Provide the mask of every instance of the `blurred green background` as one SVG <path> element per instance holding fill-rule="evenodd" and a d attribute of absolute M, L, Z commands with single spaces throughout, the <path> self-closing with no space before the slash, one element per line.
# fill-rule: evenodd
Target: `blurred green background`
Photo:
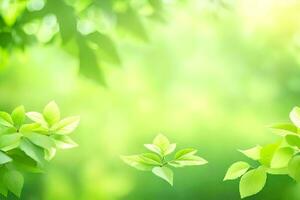
<path fill-rule="evenodd" d="M 18 50 L 9 52 L 6 61 L 2 57 L 0 71 L 0 108 L 7 111 L 21 104 L 30 110 L 40 110 L 51 100 L 55 100 L 65 115 L 80 115 L 82 120 L 80 126 L 73 136 L 74 140 L 79 144 L 78 148 L 58 153 L 57 157 L 48 165 L 45 174 L 27 174 L 22 199 L 27 200 L 195 200 L 232 200 L 239 199 L 238 181 L 221 182 L 229 165 L 236 160 L 248 160 L 236 149 L 243 149 L 273 141 L 276 137 L 265 127 L 275 122 L 285 122 L 292 107 L 300 104 L 300 3 L 296 1 L 264 0 L 210 1 L 189 0 L 184 2 L 166 1 L 166 17 L 163 23 L 146 22 L 146 29 L 150 39 L 146 42 L 136 38 L 114 32 L 109 34 L 117 41 L 117 47 L 122 61 L 122 65 L 104 64 L 102 69 L 106 79 L 106 87 L 78 73 L 78 59 L 69 54 L 58 45 L 48 45 L 40 44 L 28 47 L 25 51 Z M 175 170 L 174 188 L 150 173 L 141 172 L 127 166 L 119 159 L 119 155 L 126 155 L 144 151 L 143 144 L 151 142 L 155 135 L 161 132 L 182 148 L 188 146 L 197 148 L 200 155 L 209 161 L 208 165 Z M 261 193 L 247 199 L 292 200 L 300 199 L 300 187 L 290 177 L 269 175 L 266 186 Z"/>

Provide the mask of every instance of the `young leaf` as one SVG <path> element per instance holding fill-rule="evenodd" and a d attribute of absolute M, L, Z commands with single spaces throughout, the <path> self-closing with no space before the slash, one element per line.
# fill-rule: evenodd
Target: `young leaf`
<path fill-rule="evenodd" d="M 11 117 L 8 113 L 4 112 L 0 112 L 0 124 L 7 127 L 13 127 L 13 121 Z"/>
<path fill-rule="evenodd" d="M 285 137 L 286 142 L 290 145 L 293 146 L 297 146 L 295 147 L 300 148 L 300 139 L 299 135 L 291 134 L 287 134 Z"/>
<path fill-rule="evenodd" d="M 267 169 L 267 173 L 271 174 L 278 175 L 288 174 L 288 167 L 284 167 L 282 168 L 275 168 L 275 169 L 273 168 L 269 168 Z"/>
<path fill-rule="evenodd" d="M 269 144 L 263 147 L 260 152 L 260 163 L 268 167 L 270 166 L 272 158 L 273 158 L 273 156 L 279 145 L 279 143 L 275 143 L 273 144 Z"/>
<path fill-rule="evenodd" d="M 58 134 L 63 135 L 68 134 L 74 131 L 77 127 L 80 121 L 80 117 L 78 116 L 73 116 L 75 117 L 71 117 L 65 118 L 63 119 L 53 126 L 53 129 L 57 135 Z"/>
<path fill-rule="evenodd" d="M 158 166 L 162 165 L 160 157 L 155 154 L 151 153 L 145 153 L 141 155 L 141 157 L 145 164 L 151 165 Z"/>
<path fill-rule="evenodd" d="M 27 112 L 26 115 L 28 118 L 35 122 L 39 124 L 43 127 L 48 127 L 47 123 L 44 118 L 44 117 L 41 113 L 35 112 Z"/>
<path fill-rule="evenodd" d="M 130 166 L 135 168 L 139 170 L 145 171 L 149 171 L 152 170 L 153 166 L 153 165 L 146 164 L 143 159 L 142 159 L 140 155 L 134 155 L 130 156 L 121 156 L 121 158 L 124 162 Z"/>
<path fill-rule="evenodd" d="M 232 180 L 237 178 L 241 176 L 247 172 L 247 171 L 250 167 L 251 166 L 247 163 L 242 161 L 238 161 L 240 162 L 237 162 L 231 165 L 228 170 L 224 178 L 224 182 L 226 180 Z"/>
<path fill-rule="evenodd" d="M 144 144 L 145 147 L 151 151 L 156 153 L 160 155 L 161 155 L 161 152 L 160 148 L 153 144 Z"/>
<path fill-rule="evenodd" d="M 249 149 L 243 150 L 238 150 L 242 153 L 248 157 L 254 160 L 259 160 L 260 158 L 260 152 L 262 148 L 262 147 L 258 145 L 254 147 Z"/>
<path fill-rule="evenodd" d="M 172 161 L 168 163 L 170 165 L 174 167 L 181 167 L 188 166 L 203 165 L 207 163 L 208 162 L 204 159 L 198 156 L 194 155 L 185 155 L 187 156 L 183 156 L 178 159 Z"/>
<path fill-rule="evenodd" d="M 13 170 L 14 171 L 9 171 L 4 174 L 3 180 L 9 191 L 10 191 L 18 197 L 22 196 L 21 195 L 22 187 L 23 189 L 24 180 L 23 176 L 20 172 Z"/>
<path fill-rule="evenodd" d="M 24 135 L 26 136 L 25 137 L 29 139 L 32 143 L 40 147 L 48 150 L 55 146 L 54 140 L 51 137 L 36 133 L 28 133 Z"/>
<path fill-rule="evenodd" d="M 43 115 L 48 124 L 51 126 L 60 120 L 60 113 L 59 109 L 57 105 L 54 101 L 52 101 L 48 104 L 47 104 L 43 111 Z"/>
<path fill-rule="evenodd" d="M 165 156 L 170 144 L 169 140 L 168 139 L 168 138 L 161 134 L 160 134 L 156 136 L 153 141 L 153 144 L 160 148 L 161 154 L 161 156 Z"/>
<path fill-rule="evenodd" d="M 290 176 L 295 180 L 298 182 L 300 182 L 300 156 L 298 155 L 299 156 L 294 156 L 290 161 L 288 167 L 289 176 Z"/>
<path fill-rule="evenodd" d="M 170 169 L 166 167 L 154 167 L 152 170 L 153 173 L 157 176 L 163 179 L 169 183 L 169 184 L 173 186 L 173 171 Z"/>
<path fill-rule="evenodd" d="M 25 110 L 24 106 L 20 106 L 15 109 L 13 111 L 11 115 L 13 121 L 15 126 L 18 128 L 22 125 L 25 119 Z"/>
<path fill-rule="evenodd" d="M 0 194 L 1 194 L 6 197 L 7 197 L 8 191 L 6 184 L 3 182 L 3 178 L 6 171 L 7 171 L 6 168 L 2 167 L 0 167 L 0 181 L 1 179 L 0 184 Z"/>
<path fill-rule="evenodd" d="M 20 127 L 19 132 L 21 133 L 25 133 L 23 134 L 28 133 L 36 132 L 39 133 L 46 134 L 48 133 L 48 129 L 45 128 L 40 125 L 42 124 L 36 123 L 32 123 L 30 124 L 24 124 Z"/>
<path fill-rule="evenodd" d="M 22 137 L 22 134 L 18 133 L 15 133 L 11 134 L 5 134 L 0 136 L 0 149 L 3 151 L 8 151 L 15 148 L 19 145 L 21 137 Z"/>
<path fill-rule="evenodd" d="M 248 171 L 247 173 L 243 175 L 240 181 L 239 187 L 241 198 L 244 198 L 255 194 L 262 190 L 266 182 L 266 179 L 267 177 L 265 169 L 263 167 L 259 167 L 259 168 Z"/>
<path fill-rule="evenodd" d="M 288 134 L 294 133 L 298 133 L 298 128 L 294 125 L 290 123 L 285 123 L 287 124 L 277 124 L 273 125 L 270 127 L 272 131 L 273 132 L 279 135 L 284 136 Z"/>
<path fill-rule="evenodd" d="M 192 148 L 186 148 L 188 149 L 184 149 L 179 151 L 175 154 L 175 159 L 179 159 L 184 156 L 186 156 L 193 155 L 197 153 L 197 150 Z"/>
<path fill-rule="evenodd" d="M 174 152 L 176 148 L 176 144 L 174 143 L 172 144 L 170 144 L 166 150 L 164 154 L 164 155 L 168 155 Z"/>
<path fill-rule="evenodd" d="M 23 138 L 20 143 L 20 147 L 19 147 L 24 153 L 37 162 L 42 165 L 44 164 L 44 150 L 39 147 L 33 144 L 27 139 Z"/>
<path fill-rule="evenodd" d="M 0 165 L 7 163 L 12 161 L 12 160 L 9 156 L 4 153 L 5 152 L 0 151 Z"/>
<path fill-rule="evenodd" d="M 73 141 L 70 137 L 62 135 L 55 135 L 51 137 L 54 139 L 54 140 L 57 147 L 57 148 L 64 149 L 68 149 L 73 148 L 78 146 L 78 144 Z"/>
<path fill-rule="evenodd" d="M 48 161 L 52 160 L 54 157 L 56 153 L 56 148 L 52 147 L 53 148 L 47 149 L 45 151 L 45 159 Z"/>
<path fill-rule="evenodd" d="M 290 113 L 289 118 L 290 116 L 290 119 L 296 127 L 300 128 L 300 108 L 298 107 L 294 107 Z"/>
<path fill-rule="evenodd" d="M 283 147 L 278 149 L 277 149 L 273 156 L 273 157 L 270 164 L 271 168 L 282 168 L 287 167 L 288 164 L 294 153 L 294 149 L 293 149 L 290 147 Z"/>

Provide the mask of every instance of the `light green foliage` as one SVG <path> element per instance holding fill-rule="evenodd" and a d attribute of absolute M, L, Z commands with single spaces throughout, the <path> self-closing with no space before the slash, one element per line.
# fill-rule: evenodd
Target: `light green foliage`
<path fill-rule="evenodd" d="M 147 153 L 135 155 L 127 156 L 121 156 L 122 160 L 127 164 L 139 170 L 147 171 L 151 171 L 157 176 L 165 180 L 171 185 L 173 185 L 173 170 L 166 166 L 175 167 L 181 167 L 199 165 L 203 165 L 207 163 L 206 160 L 196 155 L 197 151 L 198 150 L 190 148 L 177 151 L 174 156 L 173 159 L 169 159 L 167 156 L 171 154 L 175 151 L 176 147 L 176 143 L 170 143 L 167 137 L 159 133 L 154 139 L 152 144 L 145 144 L 144 146 L 153 153 Z"/>
<path fill-rule="evenodd" d="M 79 71 L 82 75 L 99 83 L 105 84 L 105 78 L 103 74 L 103 63 L 121 65 L 121 60 L 115 42 L 112 38 L 116 29 L 143 40 L 147 41 L 149 37 L 145 27 L 145 21 L 150 21 L 154 20 L 159 21 L 163 20 L 163 14 L 164 2 L 160 0 L 140 1 L 140 3 L 128 1 L 107 0 L 104 2 L 97 0 L 91 0 L 83 2 L 79 0 L 70 1 L 66 0 L 61 0 L 51 1 L 37 0 L 31 1 L 16 0 L 12 1 L 0 1 L 0 52 L 9 53 L 18 49 L 26 49 L 34 44 L 61 44 L 62 49 L 71 55 L 79 59 Z M 147 7 L 149 12 L 141 12 Z M 1 59 L 0 64 L 5 63 Z M 9 59 L 9 56 L 3 58 Z"/>
<path fill-rule="evenodd" d="M 31 112 L 25 113 L 25 108 L 20 106 L 13 110 L 11 115 L 5 112 L 0 112 L 0 125 L 1 129 L 0 136 L 0 194 L 6 196 L 8 195 L 8 191 L 19 197 L 20 197 L 24 182 L 22 172 L 41 172 L 43 167 L 46 162 L 51 160 L 54 156 L 57 148 L 66 149 L 76 147 L 77 145 L 69 136 L 65 135 L 73 132 L 78 125 L 79 121 L 79 117 L 70 117 L 60 120 L 60 112 L 58 107 L 54 101 L 51 101 L 44 109 L 43 114 L 36 112 Z M 34 122 L 29 122 L 30 120 Z"/>
<path fill-rule="evenodd" d="M 298 154 L 300 151 L 300 135 L 298 129 L 300 126 L 300 108 L 296 107 L 291 110 L 290 117 L 291 123 L 280 124 L 271 126 L 271 130 L 275 133 L 282 137 L 279 140 L 273 143 L 267 144 L 263 146 L 258 146 L 251 148 L 247 150 L 241 150 L 239 151 L 249 158 L 258 162 L 258 167 L 249 171 L 250 165 L 245 162 L 237 162 L 230 166 L 225 176 L 224 180 L 236 179 L 241 176 L 240 184 L 239 188 L 240 194 L 242 198 L 253 195 L 257 193 L 262 190 L 266 182 L 267 174 L 275 174 L 288 175 L 297 181 L 300 181 L 300 159 Z"/>

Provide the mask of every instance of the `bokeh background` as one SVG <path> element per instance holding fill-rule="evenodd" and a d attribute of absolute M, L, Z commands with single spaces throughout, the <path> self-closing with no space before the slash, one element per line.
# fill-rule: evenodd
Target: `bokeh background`
<path fill-rule="evenodd" d="M 29 47 L 24 51 L 12 51 L 2 57 L 0 69 L 0 109 L 8 111 L 19 105 L 23 105 L 29 110 L 40 110 L 51 100 L 55 100 L 65 115 L 81 115 L 82 122 L 72 138 L 80 145 L 75 149 L 59 152 L 57 156 L 48 166 L 45 174 L 27 174 L 22 199 L 27 200 L 196 200 L 239 200 L 238 181 L 222 181 L 228 167 L 235 160 L 248 160 L 236 150 L 270 142 L 276 138 L 266 127 L 271 123 L 288 121 L 288 114 L 292 107 L 300 104 L 300 2 L 295 0 L 248 0 L 222 1 L 191 0 L 187 1 L 166 1 L 165 18 L 164 22 L 146 22 L 146 31 L 150 38 L 146 41 L 117 32 L 110 32 L 116 43 L 122 61 L 120 65 L 106 64 L 102 66 L 106 81 L 106 87 L 78 73 L 78 59 L 64 51 L 59 44 L 51 45 L 39 44 Z M 141 172 L 126 166 L 118 156 L 144 152 L 143 144 L 151 142 L 157 133 L 163 133 L 180 147 L 193 147 L 199 149 L 199 155 L 207 159 L 209 164 L 202 166 L 175 170 L 174 188 L 150 173 Z M 300 199 L 300 187 L 290 177 L 269 175 L 266 186 L 261 193 L 247 199 L 292 200 Z M 10 195 L 9 199 L 16 199 Z"/>

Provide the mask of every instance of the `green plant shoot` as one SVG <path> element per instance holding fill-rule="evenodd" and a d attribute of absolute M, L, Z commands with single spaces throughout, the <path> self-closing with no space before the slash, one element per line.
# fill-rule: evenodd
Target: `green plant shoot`
<path fill-rule="evenodd" d="M 183 149 L 176 152 L 172 159 L 169 158 L 171 154 L 175 151 L 176 147 L 176 143 L 170 143 L 167 137 L 159 133 L 154 139 L 152 144 L 147 144 L 143 145 L 151 152 L 136 155 L 126 156 L 121 156 L 122 160 L 127 164 L 139 170 L 146 171 L 152 171 L 153 174 L 168 182 L 169 184 L 173 186 L 173 178 L 174 174 L 171 167 L 179 168 L 187 166 L 205 165 L 207 161 L 201 157 L 196 155 L 197 151 L 196 149 L 190 148 Z"/>
<path fill-rule="evenodd" d="M 43 172 L 43 166 L 55 156 L 57 149 L 68 149 L 78 146 L 69 136 L 78 126 L 80 119 L 78 116 L 65 118 L 61 119 L 60 111 L 56 103 L 52 100 L 44 109 L 42 113 L 36 112 L 26 112 L 24 106 L 20 106 L 14 109 L 12 113 L 0 112 L 0 194 L 1 194 L 7 197 L 9 191 L 20 198 L 24 182 L 22 172 Z"/>

